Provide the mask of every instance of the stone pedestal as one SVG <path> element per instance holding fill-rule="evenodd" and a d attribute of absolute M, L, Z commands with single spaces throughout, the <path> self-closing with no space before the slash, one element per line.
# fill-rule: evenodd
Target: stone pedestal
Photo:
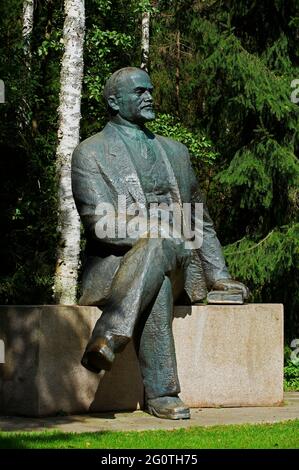
<path fill-rule="evenodd" d="M 181 398 L 192 407 L 239 406 L 268 406 L 279 405 L 283 400 L 283 306 L 278 304 L 248 304 L 246 305 L 220 305 L 196 306 L 191 308 L 181 307 L 176 307 L 174 326 L 174 332 L 177 354 L 178 368 L 182 391 Z"/>
<path fill-rule="evenodd" d="M 43 416 L 61 413 L 76 413 L 121 410 L 134 410 L 143 406 L 143 388 L 138 363 L 132 344 L 128 345 L 122 354 L 117 356 L 111 371 L 102 376 L 88 372 L 79 364 L 87 341 L 100 312 L 97 307 L 61 306 L 2 306 L 0 310 L 0 338 L 5 344 L 5 363 L 0 364 L 0 413 L 7 415 Z M 192 407 L 237 406 L 271 406 L 280 404 L 283 399 L 283 306 L 278 304 L 249 304 L 238 306 L 206 306 L 176 307 L 173 324 L 181 389 L 181 398 Z"/>

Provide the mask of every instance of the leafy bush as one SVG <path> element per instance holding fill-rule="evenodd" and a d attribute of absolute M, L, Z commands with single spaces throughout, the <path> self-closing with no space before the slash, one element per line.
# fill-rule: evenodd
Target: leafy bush
<path fill-rule="evenodd" d="M 153 122 L 148 126 L 151 130 L 153 132 L 160 135 L 171 138 L 180 142 L 187 146 L 193 160 L 198 160 L 212 165 L 220 154 L 214 150 L 212 142 L 202 133 L 189 131 L 179 120 L 179 119 L 169 114 L 159 114 Z"/>

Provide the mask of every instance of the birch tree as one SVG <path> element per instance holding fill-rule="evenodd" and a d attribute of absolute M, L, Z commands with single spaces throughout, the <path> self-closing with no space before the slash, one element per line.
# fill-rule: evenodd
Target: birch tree
<path fill-rule="evenodd" d="M 84 0 L 64 0 L 65 18 L 63 33 L 64 53 L 62 60 L 60 82 L 61 80 L 59 113 L 58 145 L 56 154 L 57 162 L 57 172 L 59 181 L 58 200 L 58 229 L 60 237 L 58 252 L 54 286 L 54 297 L 56 302 L 62 304 L 74 304 L 76 300 L 76 293 L 80 246 L 80 222 L 73 198 L 71 186 L 71 159 L 72 153 L 79 141 L 81 93 L 83 74 L 83 50 L 85 27 L 85 17 Z"/>
<path fill-rule="evenodd" d="M 34 16 L 34 0 L 23 0 L 22 34 L 23 42 L 24 61 L 26 73 L 25 79 L 27 85 L 22 94 L 18 111 L 19 123 L 20 132 L 24 132 L 29 130 L 30 122 L 31 100 L 31 63 L 32 59 L 31 46 L 31 39 L 33 30 Z"/>
<path fill-rule="evenodd" d="M 142 31 L 141 44 L 141 65 L 140 67 L 146 71 L 148 71 L 149 51 L 149 47 L 150 45 L 149 40 L 150 16 L 150 12 L 147 11 L 142 13 L 142 23 L 141 27 Z"/>
<path fill-rule="evenodd" d="M 22 34 L 24 43 L 24 47 L 25 59 L 28 70 L 31 68 L 31 37 L 33 29 L 34 6 L 34 0 L 23 0 L 23 21 Z"/>

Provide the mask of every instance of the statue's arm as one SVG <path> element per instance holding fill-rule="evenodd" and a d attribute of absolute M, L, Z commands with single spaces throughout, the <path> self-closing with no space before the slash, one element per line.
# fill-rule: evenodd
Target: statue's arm
<path fill-rule="evenodd" d="M 241 291 L 244 299 L 248 298 L 250 293 L 248 288 L 243 283 L 233 280 L 230 275 L 226 266 L 223 255 L 221 246 L 216 234 L 213 223 L 208 210 L 205 199 L 199 189 L 199 185 L 191 165 L 188 150 L 187 152 L 187 157 L 188 161 L 191 186 L 192 202 L 198 202 L 203 204 L 203 241 L 202 245 L 198 250 L 204 271 L 208 289 L 218 290 L 222 291 L 235 290 Z"/>
<path fill-rule="evenodd" d="M 226 279 L 230 279 L 230 275 L 226 266 L 222 251 L 221 245 L 217 237 L 213 222 L 209 214 L 206 202 L 199 188 L 199 185 L 192 167 L 190 161 L 189 153 L 187 151 L 187 158 L 189 169 L 189 175 L 191 186 L 191 199 L 193 203 L 203 203 L 203 241 L 201 246 L 198 250 L 202 263 L 208 289 L 212 288 L 216 281 Z"/>
<path fill-rule="evenodd" d="M 136 240 L 128 237 L 124 238 L 120 238 L 112 236 L 100 237 L 97 229 L 97 225 L 103 216 L 99 211 L 100 204 L 105 203 L 115 209 L 115 215 L 117 215 L 116 208 L 114 208 L 111 196 L 111 188 L 101 173 L 100 168 L 96 160 L 93 150 L 83 149 L 79 145 L 73 153 L 72 162 L 72 189 L 75 203 L 87 236 L 89 238 L 99 242 L 124 247 L 132 247 L 136 242 Z"/>

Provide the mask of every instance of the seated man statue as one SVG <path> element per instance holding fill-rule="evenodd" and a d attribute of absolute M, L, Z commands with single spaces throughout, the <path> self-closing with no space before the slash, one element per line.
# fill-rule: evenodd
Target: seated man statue
<path fill-rule="evenodd" d="M 152 92 L 153 88 L 149 75 L 141 69 L 128 67 L 116 71 L 108 80 L 103 90 L 111 119 L 103 130 L 82 142 L 74 151 L 72 163 L 72 182 L 74 199 L 84 227 L 87 239 L 85 264 L 83 270 L 81 305 L 93 305 L 101 307 L 102 313 L 96 324 L 82 359 L 82 365 L 96 374 L 103 370 L 110 370 L 115 357 L 133 337 L 144 383 L 146 406 L 148 412 L 161 418 L 176 419 L 190 418 L 190 410 L 179 398 L 180 387 L 177 371 L 174 340 L 172 330 L 173 306 L 183 294 L 190 304 L 206 299 L 207 290 L 239 292 L 245 300 L 249 292 L 244 285 L 230 278 L 210 216 L 198 189 L 198 184 L 191 166 L 187 148 L 179 142 L 154 134 L 145 127 L 145 123 L 154 119 Z M 200 203 L 202 210 L 202 241 L 199 247 L 188 246 L 183 236 L 163 236 L 163 229 L 150 232 L 146 223 L 142 233 L 134 237 L 134 230 L 128 230 L 135 211 L 126 213 L 126 208 L 139 206 L 145 208 L 144 220 L 149 213 L 150 205 L 169 207 L 173 204 L 180 208 L 191 203 Z M 121 219 L 125 226 L 117 224 Z M 156 217 L 157 225 L 161 218 Z"/>

